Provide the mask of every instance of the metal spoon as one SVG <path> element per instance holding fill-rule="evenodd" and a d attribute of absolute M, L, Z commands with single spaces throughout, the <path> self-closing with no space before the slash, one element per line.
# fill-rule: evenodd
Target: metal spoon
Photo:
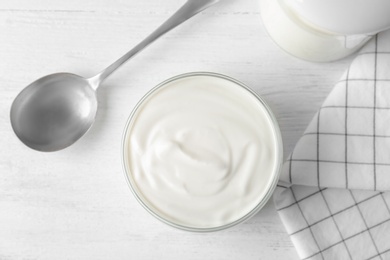
<path fill-rule="evenodd" d="M 31 148 L 40 151 L 55 151 L 63 149 L 71 145 L 84 135 L 88 131 L 95 119 L 98 105 L 96 95 L 96 91 L 100 84 L 110 75 L 123 64 L 161 36 L 201 11 L 220 1 L 218 0 L 188 0 L 185 4 L 163 24 L 150 35 L 122 57 L 104 70 L 95 76 L 87 79 L 77 75 L 68 73 L 58 73 L 46 76 L 39 79 L 29 85 L 17 96 L 12 105 L 10 114 L 12 127 L 19 139 L 25 144 Z"/>

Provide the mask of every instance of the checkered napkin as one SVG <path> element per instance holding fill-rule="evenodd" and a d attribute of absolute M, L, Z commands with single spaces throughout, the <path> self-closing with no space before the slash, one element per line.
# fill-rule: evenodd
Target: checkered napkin
<path fill-rule="evenodd" d="M 301 138 L 284 166 L 280 182 L 274 195 L 275 204 L 282 221 L 301 259 L 390 259 L 390 30 L 379 34 L 363 48 L 344 75 L 329 95 Z"/>

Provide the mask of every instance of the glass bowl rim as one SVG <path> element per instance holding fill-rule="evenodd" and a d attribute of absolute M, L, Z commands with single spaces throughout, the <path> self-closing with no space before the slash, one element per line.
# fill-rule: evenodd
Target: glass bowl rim
<path fill-rule="evenodd" d="M 264 99 L 250 88 L 241 82 L 228 76 L 219 73 L 209 72 L 189 72 L 172 77 L 160 83 L 147 92 L 137 103 L 130 114 L 125 125 L 122 137 L 121 152 L 122 168 L 128 185 L 131 191 L 138 202 L 147 211 L 153 216 L 162 222 L 170 226 L 181 230 L 195 232 L 213 232 L 223 230 L 237 225 L 244 222 L 252 217 L 260 211 L 270 199 L 278 183 L 283 161 L 283 143 L 280 128 L 276 118 L 271 109 Z M 131 182 L 128 171 L 127 171 L 125 154 L 128 132 L 134 116 L 142 104 L 152 95 L 158 90 L 168 84 L 174 81 L 195 76 L 206 76 L 220 78 L 231 82 L 241 87 L 255 97 L 263 106 L 267 115 L 269 116 L 269 120 L 272 125 L 273 131 L 276 141 L 276 150 L 277 160 L 273 178 L 267 192 L 258 204 L 253 209 L 243 216 L 236 220 L 220 226 L 203 228 L 181 225 L 167 219 L 156 212 L 147 205 L 138 193 Z"/>

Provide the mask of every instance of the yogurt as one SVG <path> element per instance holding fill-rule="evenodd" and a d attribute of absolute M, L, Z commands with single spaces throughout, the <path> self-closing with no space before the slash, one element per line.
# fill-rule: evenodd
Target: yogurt
<path fill-rule="evenodd" d="M 179 228 L 198 231 L 218 229 L 236 224 L 257 212 L 269 198 L 277 182 L 282 153 L 280 133 L 276 122 L 264 102 L 252 92 L 241 84 L 229 78 L 220 75 L 207 73 L 195 73 L 177 77 L 161 84 L 146 95 L 137 106 L 130 117 L 125 132 L 123 144 L 123 162 L 128 181 L 137 199 L 154 215 L 165 222 Z"/>

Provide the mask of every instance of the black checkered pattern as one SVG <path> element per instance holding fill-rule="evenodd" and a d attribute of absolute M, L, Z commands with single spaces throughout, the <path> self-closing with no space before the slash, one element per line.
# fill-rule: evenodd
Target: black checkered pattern
<path fill-rule="evenodd" d="M 275 203 L 280 216 L 296 248 L 301 259 L 390 259 L 390 54 L 390 31 L 378 35 L 363 48 L 342 78 L 336 85 L 308 127 L 284 166 L 280 182 L 274 196 Z"/>

